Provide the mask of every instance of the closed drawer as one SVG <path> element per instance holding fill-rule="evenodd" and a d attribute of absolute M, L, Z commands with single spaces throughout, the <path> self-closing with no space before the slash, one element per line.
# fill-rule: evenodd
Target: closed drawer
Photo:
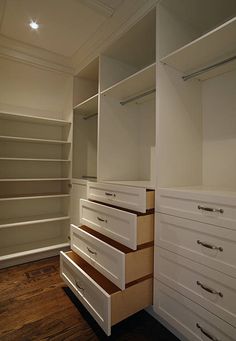
<path fill-rule="evenodd" d="M 182 189 L 160 189 L 158 192 L 157 204 L 158 203 L 157 211 L 168 214 L 174 215 L 185 218 L 192 219 L 210 224 L 216 225 L 227 228 L 236 230 L 236 195 L 230 192 L 224 193 L 226 192 L 209 191 L 189 189 L 190 190 Z"/>
<path fill-rule="evenodd" d="M 126 186 L 120 185 L 116 185 L 101 183 L 97 183 L 89 182 L 87 190 L 88 198 L 89 199 L 123 208 L 129 209 L 135 211 L 144 213 L 148 210 L 154 208 L 155 200 L 154 190 L 147 190 L 144 188 Z"/>
<path fill-rule="evenodd" d="M 164 285 L 159 281 L 155 280 L 154 286 L 155 284 L 154 308 L 155 312 L 169 323 L 172 327 L 176 329 L 190 341 L 235 341 L 236 329 L 232 326 L 192 301 L 165 285 Z"/>
<path fill-rule="evenodd" d="M 73 252 L 71 251 L 66 253 L 62 252 L 60 254 L 60 269 L 61 277 L 85 307 L 91 314 L 107 335 L 111 335 L 111 326 L 117 323 L 138 311 L 152 304 L 152 278 L 146 278 L 122 291 L 107 279 L 89 264 Z"/>
<path fill-rule="evenodd" d="M 236 259 L 235 255 L 236 245 L 236 231 L 230 230 L 226 230 L 223 228 L 190 220 L 163 214 L 156 214 L 156 218 L 157 230 L 155 240 L 156 245 L 160 246 L 168 250 L 188 258 L 217 270 L 235 278 L 236 278 Z"/>
<path fill-rule="evenodd" d="M 71 224 L 71 246 L 72 250 L 94 267 L 107 278 L 121 289 L 125 289 L 127 283 L 129 283 L 145 276 L 153 274 L 153 248 L 152 246 L 140 249 L 141 250 L 134 251 L 96 232 L 85 226 L 77 227 Z"/>
<path fill-rule="evenodd" d="M 163 249 L 156 247 L 155 254 L 156 271 L 155 276 L 159 280 L 207 309 L 235 327 L 236 327 L 236 279 L 202 265 Z"/>
<path fill-rule="evenodd" d="M 144 244 L 153 241 L 154 237 L 154 214 L 152 213 L 143 215 L 139 215 L 125 211 L 89 201 L 87 200 L 80 200 L 80 223 L 87 226 L 108 237 L 136 251 L 138 245 Z"/>

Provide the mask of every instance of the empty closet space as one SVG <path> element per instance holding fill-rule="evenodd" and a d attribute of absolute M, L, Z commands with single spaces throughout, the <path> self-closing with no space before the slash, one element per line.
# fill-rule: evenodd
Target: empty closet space
<path fill-rule="evenodd" d="M 104 51 L 100 57 L 100 90 L 99 125 L 98 160 L 98 172 L 100 180 L 109 181 L 145 181 L 154 184 L 154 177 L 155 137 L 155 97 L 156 87 L 155 83 L 156 69 L 156 55 L 155 50 L 156 42 L 155 38 L 156 24 L 156 11 L 153 10 L 142 19 Z"/>
<path fill-rule="evenodd" d="M 158 158 L 158 169 L 159 187 L 188 186 L 197 186 L 201 189 L 211 190 L 236 191 L 236 180 L 235 176 L 236 168 L 235 150 L 236 146 L 235 90 L 236 86 L 236 37 L 235 33 L 236 25 L 236 6 L 235 1 L 224 1 L 224 7 L 221 1 L 191 1 L 185 6 L 180 2 L 163 1 L 158 12 L 159 52 L 160 61 L 158 65 L 159 74 L 158 91 L 159 91 L 157 137 L 159 145 Z"/>

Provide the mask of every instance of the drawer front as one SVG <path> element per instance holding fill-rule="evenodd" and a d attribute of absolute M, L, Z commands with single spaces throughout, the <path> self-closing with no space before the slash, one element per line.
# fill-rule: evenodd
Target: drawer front
<path fill-rule="evenodd" d="M 236 278 L 236 259 L 235 255 L 236 245 L 236 231 L 230 230 L 226 230 L 223 228 L 190 220 L 163 214 L 156 213 L 156 224 L 157 224 L 155 240 L 156 245 L 205 265 L 224 273 L 232 277 Z"/>
<path fill-rule="evenodd" d="M 112 208 L 86 200 L 80 200 L 80 221 L 81 225 L 85 225 L 110 238 L 124 245 L 133 249 L 137 249 L 137 215 L 135 214 Z"/>
<path fill-rule="evenodd" d="M 125 254 L 106 243 L 102 241 L 83 230 L 71 224 L 71 246 L 72 250 L 85 260 L 117 286 L 122 289 L 125 289 Z"/>
<path fill-rule="evenodd" d="M 235 341 L 236 329 L 232 326 L 200 306 L 179 293 L 164 285 L 159 281 L 155 280 L 154 301 L 154 309 L 156 313 L 168 322 L 171 326 L 177 330 L 190 341 L 205 341 L 209 340 L 220 341 Z"/>
<path fill-rule="evenodd" d="M 188 259 L 168 251 L 160 248 L 156 248 L 155 253 L 156 272 L 155 277 L 162 282 L 199 304 L 226 321 L 236 327 L 236 279 L 223 274 L 217 271 L 210 269 L 203 265 L 193 262 Z"/>
<path fill-rule="evenodd" d="M 147 208 L 146 201 L 146 189 L 144 188 L 131 187 L 127 186 L 106 184 L 104 183 L 96 183 L 88 182 L 88 199 L 120 207 L 125 208 L 139 212 L 145 213 Z"/>
<path fill-rule="evenodd" d="M 60 272 L 61 276 L 64 281 L 69 287 L 102 328 L 107 334 L 110 334 L 111 324 L 111 313 L 110 296 L 99 286 L 77 265 L 62 251 L 60 254 Z"/>
<path fill-rule="evenodd" d="M 228 196 L 208 194 L 200 191 L 196 192 L 188 191 L 178 191 L 165 189 L 161 189 L 158 194 L 158 212 L 174 215 L 185 218 L 192 219 L 210 224 L 216 225 L 227 228 L 236 230 L 236 197 L 232 196 Z"/>

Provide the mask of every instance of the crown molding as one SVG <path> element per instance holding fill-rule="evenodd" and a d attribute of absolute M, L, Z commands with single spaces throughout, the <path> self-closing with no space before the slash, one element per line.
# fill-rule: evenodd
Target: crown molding
<path fill-rule="evenodd" d="M 145 0 L 147 1 L 139 0 L 125 0 L 123 4 L 117 10 L 111 18 L 105 22 L 97 33 L 72 56 L 72 63 L 76 74 L 84 67 L 90 62 L 102 53 L 110 44 L 116 40 L 126 32 L 136 23 L 151 10 L 156 7 L 161 0 Z"/>
<path fill-rule="evenodd" d="M 81 2 L 86 6 L 98 12 L 105 17 L 111 17 L 113 15 L 114 11 L 115 10 L 111 7 L 105 4 L 98 0 L 78 0 Z"/>
<path fill-rule="evenodd" d="M 7 59 L 12 60 L 40 68 L 45 69 L 49 71 L 56 72 L 61 72 L 73 75 L 74 73 L 74 69 L 72 66 L 71 59 L 51 52 L 43 49 L 34 47 L 9 38 L 2 35 L 0 35 L 0 57 Z"/>

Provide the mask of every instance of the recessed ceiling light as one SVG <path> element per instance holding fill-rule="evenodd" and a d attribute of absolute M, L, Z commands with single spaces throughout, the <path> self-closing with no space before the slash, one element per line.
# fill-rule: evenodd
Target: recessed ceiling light
<path fill-rule="evenodd" d="M 37 30 L 39 28 L 39 24 L 35 21 L 31 20 L 31 23 L 30 21 L 29 25 L 33 30 Z"/>

